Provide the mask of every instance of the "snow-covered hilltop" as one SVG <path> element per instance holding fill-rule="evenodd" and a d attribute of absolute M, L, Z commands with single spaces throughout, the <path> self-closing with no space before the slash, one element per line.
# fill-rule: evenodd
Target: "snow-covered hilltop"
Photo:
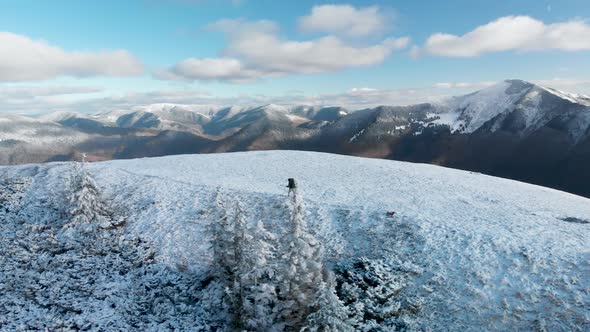
<path fill-rule="evenodd" d="M 590 330 L 590 247 L 590 200 L 559 191 L 479 174 L 427 165 L 308 152 L 272 151 L 222 154 L 180 156 L 91 163 L 87 168 L 106 202 L 123 223 L 112 230 L 106 229 L 101 241 L 78 247 L 59 236 L 69 217 L 64 197 L 70 196 L 66 178 L 72 167 L 67 163 L 0 167 L 0 251 L 4 253 L 0 259 L 0 330 L 54 329 L 74 326 L 108 330 L 206 329 L 207 307 L 215 307 L 217 301 L 206 291 L 211 280 L 205 278 L 214 261 L 209 230 L 218 212 L 219 192 L 228 207 L 239 202 L 248 226 L 260 222 L 281 241 L 289 225 L 286 178 L 296 178 L 305 206 L 309 232 L 322 243 L 324 263 L 336 276 L 336 293 L 358 325 L 388 331 L 397 328 L 440 331 L 523 330 L 580 331 Z"/>

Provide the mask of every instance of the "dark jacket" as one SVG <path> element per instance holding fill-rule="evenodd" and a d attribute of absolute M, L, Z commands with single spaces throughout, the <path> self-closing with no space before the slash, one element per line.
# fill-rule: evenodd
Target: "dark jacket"
<path fill-rule="evenodd" d="M 296 184 L 294 179 L 293 178 L 289 178 L 288 181 L 288 185 L 286 186 L 290 189 L 294 189 L 296 188 Z"/>

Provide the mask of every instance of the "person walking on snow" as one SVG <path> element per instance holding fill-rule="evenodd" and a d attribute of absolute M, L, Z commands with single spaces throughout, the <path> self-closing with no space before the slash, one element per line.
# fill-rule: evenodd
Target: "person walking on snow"
<path fill-rule="evenodd" d="M 295 178 L 289 178 L 287 188 L 289 188 L 288 192 L 288 196 L 290 196 L 291 192 L 293 192 L 293 194 L 296 194 L 296 187 L 297 189 L 296 183 L 294 179 Z"/>

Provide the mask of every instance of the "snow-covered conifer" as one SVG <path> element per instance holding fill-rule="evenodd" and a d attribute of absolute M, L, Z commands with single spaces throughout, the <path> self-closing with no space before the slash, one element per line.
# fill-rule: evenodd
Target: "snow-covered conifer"
<path fill-rule="evenodd" d="M 335 281 L 332 273 L 328 271 L 327 280 L 321 282 L 315 296 L 315 300 L 311 306 L 313 311 L 307 316 L 305 324 L 301 331 L 320 332 L 343 332 L 354 331 L 354 327 L 350 324 L 348 308 L 344 304 L 338 297 L 335 288 Z"/>
<path fill-rule="evenodd" d="M 275 273 L 276 265 L 274 260 L 275 256 L 274 251 L 275 246 L 273 244 L 276 239 L 273 234 L 266 230 L 262 221 L 258 221 L 253 227 L 249 228 L 250 240 L 245 249 L 243 259 L 244 259 L 243 270 L 240 272 L 242 276 L 242 284 L 245 290 L 242 319 L 246 328 L 258 331 L 269 331 L 273 329 L 273 324 L 275 319 L 274 310 L 276 303 L 276 288 Z"/>
<path fill-rule="evenodd" d="M 70 182 L 70 191 L 71 189 L 70 204 L 71 208 L 69 212 L 71 218 L 69 223 L 65 226 L 65 230 L 69 232 L 73 230 L 85 233 L 101 228 L 109 228 L 117 226 L 119 223 L 113 219 L 113 215 L 109 208 L 102 199 L 99 189 L 91 175 L 87 171 L 85 162 L 81 163 L 75 162 L 73 166 Z"/>
<path fill-rule="evenodd" d="M 244 314 L 244 308 L 246 287 L 245 282 L 246 281 L 245 274 L 251 270 L 251 262 L 247 255 L 252 251 L 249 245 L 251 241 L 251 237 L 248 233 L 247 225 L 243 211 L 239 202 L 236 205 L 233 226 L 233 228 L 230 234 L 232 241 L 230 249 L 233 254 L 234 264 L 232 267 L 232 282 L 230 290 L 230 294 L 232 306 L 232 313 L 234 316 L 234 324 L 237 329 L 242 329 L 243 322 L 242 318 Z"/>
<path fill-rule="evenodd" d="M 281 303 L 279 309 L 281 318 L 290 329 L 299 329 L 305 318 L 310 311 L 310 307 L 314 300 L 315 295 L 322 280 L 322 249 L 320 243 L 312 234 L 308 232 L 305 220 L 305 212 L 300 194 L 296 193 L 290 202 L 290 222 L 288 231 L 284 242 L 286 246 L 283 257 L 284 261 L 279 276 L 281 280 L 279 291 Z"/>
<path fill-rule="evenodd" d="M 339 284 L 338 293 L 339 298 L 348 306 L 351 322 L 357 330 L 371 330 L 375 324 L 402 324 L 398 320 L 401 310 L 419 310 L 419 300 L 414 304 L 407 298 L 404 304 L 405 308 L 401 307 L 402 303 L 397 295 L 404 286 L 404 276 L 396 272 L 389 263 L 378 259 L 369 259 L 365 257 L 361 257 L 339 263 L 335 269 Z"/>
<path fill-rule="evenodd" d="M 213 259 L 212 265 L 213 265 L 212 271 L 215 277 L 225 280 L 229 283 L 233 278 L 233 271 L 235 264 L 235 259 L 231 250 L 232 244 L 234 242 L 233 235 L 233 227 L 229 218 L 228 212 L 220 192 L 218 191 L 216 195 L 216 203 L 217 213 L 215 213 L 210 228 L 212 245 Z"/>
<path fill-rule="evenodd" d="M 218 188 L 215 198 L 215 203 L 216 209 L 211 218 L 208 226 L 208 230 L 211 240 L 212 259 L 210 273 L 211 281 L 203 291 L 202 296 L 210 302 L 210 307 L 205 311 L 204 316 L 207 320 L 228 326 L 231 325 L 234 318 L 233 309 L 235 302 L 232 297 L 232 289 L 234 277 L 234 273 L 235 259 L 232 247 L 234 240 L 234 229 L 230 219 L 229 213 L 221 193 Z"/>

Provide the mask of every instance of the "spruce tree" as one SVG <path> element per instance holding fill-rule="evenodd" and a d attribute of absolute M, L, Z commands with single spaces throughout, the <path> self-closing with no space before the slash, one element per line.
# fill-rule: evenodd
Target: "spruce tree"
<path fill-rule="evenodd" d="M 220 211 L 219 211 L 216 222 L 212 225 L 213 237 L 212 245 L 214 260 L 214 275 L 225 291 L 223 297 L 229 320 L 228 325 L 231 329 L 240 330 L 271 331 L 275 330 L 274 308 L 276 307 L 276 293 L 274 244 L 276 240 L 273 234 L 266 230 L 261 220 L 249 228 L 245 213 L 240 204 L 236 204 L 233 215 L 229 216 L 219 194 L 216 200 Z"/>
<path fill-rule="evenodd" d="M 235 258 L 231 249 L 233 241 L 233 228 L 224 202 L 221 193 L 218 191 L 216 195 L 216 206 L 217 210 L 210 226 L 213 256 L 212 267 L 212 272 L 213 276 L 229 285 L 229 283 L 233 278 L 233 269 L 236 263 Z"/>
<path fill-rule="evenodd" d="M 242 318 L 245 314 L 244 305 L 245 301 L 246 283 L 247 279 L 246 274 L 250 271 L 252 263 L 248 256 L 252 250 L 249 246 L 252 237 L 248 233 L 247 226 L 243 210 L 238 202 L 236 205 L 233 226 L 230 236 L 232 240 L 231 247 L 227 249 L 232 250 L 233 258 L 235 263 L 232 267 L 232 282 L 230 292 L 232 307 L 232 312 L 234 316 L 234 325 L 239 330 L 243 329 L 243 323 Z"/>
<path fill-rule="evenodd" d="M 211 219 L 207 230 L 210 235 L 211 240 L 212 260 L 210 274 L 211 281 L 203 291 L 203 295 L 211 305 L 205 311 L 207 319 L 227 326 L 232 325 L 233 319 L 232 311 L 233 307 L 232 293 L 233 273 L 233 269 L 235 262 L 233 251 L 231 250 L 233 242 L 233 229 L 228 212 L 219 189 L 218 188 L 215 199 L 216 210 Z"/>
<path fill-rule="evenodd" d="M 305 324 L 301 331 L 320 332 L 342 332 L 355 331 L 351 323 L 349 317 L 349 310 L 336 294 L 334 277 L 332 273 L 328 272 L 326 280 L 321 282 L 315 296 L 315 300 L 311 306 L 313 311 L 307 316 Z"/>
<path fill-rule="evenodd" d="M 258 221 L 253 227 L 249 228 L 249 242 L 244 251 L 244 262 L 242 272 L 242 285 L 245 289 L 242 319 L 244 323 L 244 327 L 256 331 L 271 331 L 275 320 L 274 309 L 276 306 L 276 272 L 274 246 L 275 238 L 273 234 L 266 230 L 262 221 Z"/>
<path fill-rule="evenodd" d="M 279 289 L 280 301 L 280 317 L 285 323 L 287 328 L 298 330 L 309 312 L 318 288 L 322 280 L 322 249 L 320 244 L 314 236 L 308 232 L 305 220 L 305 212 L 300 194 L 296 193 L 290 202 L 290 212 L 289 229 L 284 242 L 286 246 L 283 257 L 284 263 L 280 272 L 281 283 Z"/>
<path fill-rule="evenodd" d="M 86 163 L 75 162 L 73 166 L 70 181 L 70 186 L 72 193 L 69 200 L 71 208 L 69 212 L 70 216 L 70 222 L 64 226 L 64 231 L 71 234 L 72 232 L 89 233 L 101 228 L 110 228 L 118 226 L 120 224 L 113 220 L 113 214 L 101 197 L 99 189 L 94 180 L 88 172 Z"/>

